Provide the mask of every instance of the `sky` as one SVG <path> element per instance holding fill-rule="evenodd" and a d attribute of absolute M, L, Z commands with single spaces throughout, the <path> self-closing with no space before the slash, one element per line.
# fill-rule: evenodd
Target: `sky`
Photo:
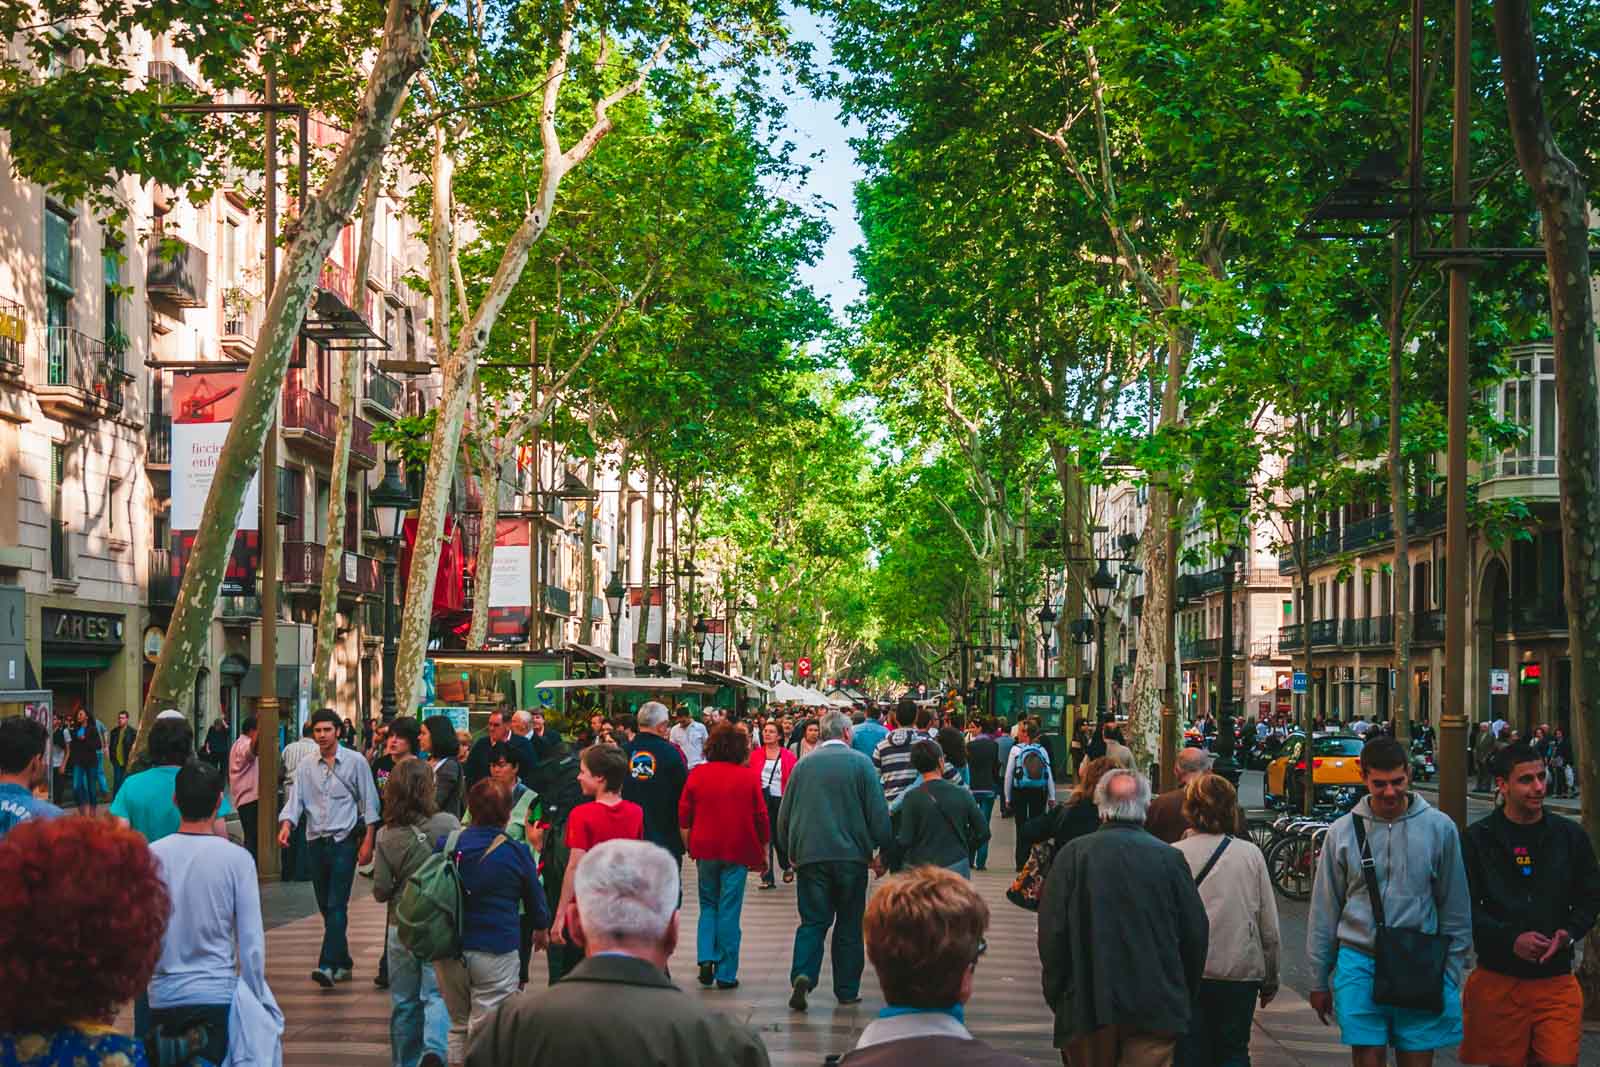
<path fill-rule="evenodd" d="M 824 210 L 832 231 L 818 263 L 803 270 L 803 276 L 817 294 L 831 304 L 836 318 L 841 319 L 847 307 L 860 293 L 860 286 L 854 276 L 851 251 L 863 238 L 854 214 L 853 185 L 863 174 L 847 138 L 861 135 L 859 124 L 841 122 L 836 101 L 815 98 L 803 88 L 795 85 L 787 97 L 789 137 L 798 147 L 797 156 L 812 168 L 800 196 L 817 196 L 828 205 Z M 832 63 L 826 27 L 809 10 L 789 10 L 787 17 L 794 38 L 812 44 L 816 66 L 826 69 Z M 782 90 L 774 80 L 774 92 Z"/>

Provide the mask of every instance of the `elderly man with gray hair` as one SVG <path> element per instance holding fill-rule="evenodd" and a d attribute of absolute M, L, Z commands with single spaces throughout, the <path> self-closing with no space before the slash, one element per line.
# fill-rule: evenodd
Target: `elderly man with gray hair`
<path fill-rule="evenodd" d="M 678 863 L 667 851 L 645 841 L 617 839 L 601 843 L 585 854 L 576 872 L 574 906 L 568 920 L 568 935 L 584 949 L 585 959 L 568 976 L 542 993 L 505 1000 L 470 1039 L 465 1067 L 562 1067 L 582 1063 L 631 1063 L 643 1056 L 653 1063 L 686 1067 L 713 1064 L 768 1067 L 768 1054 L 757 1034 L 678 989 L 664 972 L 679 937 Z"/>
<path fill-rule="evenodd" d="M 1149 781 L 1136 772 L 1116 768 L 1104 774 L 1093 795 L 1102 823 L 1097 831 L 1071 840 L 1056 853 L 1037 913 L 1044 996 L 1055 1014 L 1055 1043 L 1075 1067 L 1170 1064 L 1178 1036 L 1189 1031 L 1191 1005 L 1201 981 L 1207 953 L 1208 918 L 1184 856 L 1144 830 L 1151 798 Z"/>
<path fill-rule="evenodd" d="M 1190 781 L 1210 772 L 1216 757 L 1211 753 L 1198 747 L 1186 747 L 1179 753 L 1174 767 L 1176 786 L 1156 796 L 1151 803 L 1145 825 L 1148 831 L 1167 844 L 1176 844 L 1190 827 L 1190 823 L 1183 813 L 1183 800 L 1185 788 Z M 1242 813 L 1235 820 L 1239 833 L 1245 831 Z"/>
<path fill-rule="evenodd" d="M 863 927 L 869 866 L 876 852 L 891 845 L 893 833 L 888 806 L 873 760 L 848 746 L 852 725 L 848 716 L 835 710 L 820 715 L 818 746 L 795 765 L 782 796 L 777 831 L 797 872 L 797 903 L 800 921 L 795 937 L 791 969 L 791 1009 L 804 1012 L 808 994 L 819 982 L 825 939 L 831 926 L 833 992 L 840 1005 L 858 1004 L 865 959 Z"/>

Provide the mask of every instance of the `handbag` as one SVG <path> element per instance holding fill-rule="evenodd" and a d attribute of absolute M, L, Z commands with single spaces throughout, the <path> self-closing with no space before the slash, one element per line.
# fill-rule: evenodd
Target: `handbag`
<path fill-rule="evenodd" d="M 1392 927 L 1386 923 L 1380 886 L 1361 815 L 1353 815 L 1355 833 L 1361 856 L 1361 865 L 1374 918 L 1374 1003 L 1438 1015 L 1444 1011 L 1443 992 L 1448 955 L 1449 937 L 1438 933 L 1427 933 L 1418 928 Z"/>
<path fill-rule="evenodd" d="M 1038 911 L 1044 888 L 1056 851 L 1053 841 L 1045 841 L 1033 846 L 1023 867 L 1016 876 L 1011 886 L 1006 892 L 1007 899 L 1016 905 L 1030 911 Z"/>

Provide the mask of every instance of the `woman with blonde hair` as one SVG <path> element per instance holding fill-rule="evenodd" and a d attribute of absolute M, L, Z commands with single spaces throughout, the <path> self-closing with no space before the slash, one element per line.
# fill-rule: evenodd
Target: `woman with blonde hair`
<path fill-rule="evenodd" d="M 1217 1067 L 1249 1063 L 1249 1047 L 1256 1002 L 1265 1007 L 1278 991 L 1279 920 L 1270 876 L 1260 849 L 1247 838 L 1229 836 L 1236 824 L 1237 794 L 1233 786 L 1219 775 L 1208 773 L 1194 776 L 1185 786 L 1182 813 L 1191 827 L 1173 847 L 1182 852 L 1194 877 L 1208 918 L 1210 934 L 1206 960 L 1189 1032 L 1179 1039 L 1175 1061 L 1181 1067 Z"/>

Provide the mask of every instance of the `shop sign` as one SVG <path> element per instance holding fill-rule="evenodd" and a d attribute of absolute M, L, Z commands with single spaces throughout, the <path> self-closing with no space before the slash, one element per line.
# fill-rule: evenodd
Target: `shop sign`
<path fill-rule="evenodd" d="M 123 639 L 123 616 L 114 614 L 43 608 L 41 618 L 45 643 L 104 646 L 121 646 Z"/>
<path fill-rule="evenodd" d="M 159 658 L 164 642 L 164 629 L 158 626 L 152 625 L 145 629 L 142 638 L 142 649 L 145 659 L 151 663 L 155 663 Z"/>
<path fill-rule="evenodd" d="M 1490 695 L 1504 696 L 1509 694 L 1509 670 L 1495 668 L 1490 670 Z"/>

